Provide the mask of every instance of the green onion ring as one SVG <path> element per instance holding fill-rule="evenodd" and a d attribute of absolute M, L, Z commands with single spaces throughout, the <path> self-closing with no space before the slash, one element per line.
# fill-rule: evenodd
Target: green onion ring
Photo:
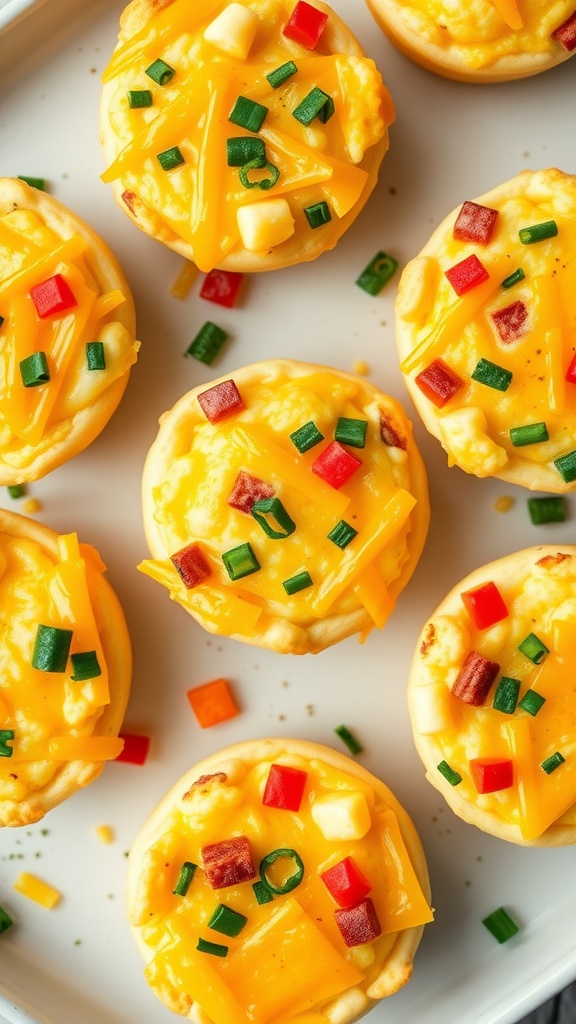
<path fill-rule="evenodd" d="M 263 883 L 269 891 L 276 895 L 283 895 L 290 892 L 298 886 L 302 880 L 304 873 L 304 864 L 297 852 L 289 848 L 280 848 L 273 851 L 263 858 L 259 867 L 260 876 Z M 290 858 L 295 862 L 297 869 L 284 883 L 282 886 L 277 886 L 267 878 L 266 870 L 279 858 Z"/>
<path fill-rule="evenodd" d="M 239 177 L 243 187 L 248 189 L 257 188 L 264 190 L 268 190 L 275 186 L 279 178 L 280 173 L 277 167 L 262 158 L 257 158 L 249 161 L 239 169 Z M 251 170 L 260 169 L 265 167 L 272 177 L 256 181 L 250 181 L 248 175 Z"/>

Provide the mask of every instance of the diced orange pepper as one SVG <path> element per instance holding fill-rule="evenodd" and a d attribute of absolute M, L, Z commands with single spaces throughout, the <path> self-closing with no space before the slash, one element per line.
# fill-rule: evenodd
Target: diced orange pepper
<path fill-rule="evenodd" d="M 202 728 L 207 728 L 236 716 L 240 712 L 232 696 L 227 680 L 222 677 L 187 691 L 187 696 L 197 721 Z"/>

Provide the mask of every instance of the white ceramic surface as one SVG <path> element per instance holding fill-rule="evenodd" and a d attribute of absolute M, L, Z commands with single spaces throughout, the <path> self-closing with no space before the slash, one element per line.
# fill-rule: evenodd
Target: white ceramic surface
<path fill-rule="evenodd" d="M 198 283 L 183 303 L 169 293 L 182 261 L 143 235 L 125 218 L 98 177 L 103 168 L 97 125 L 100 75 L 114 45 L 121 2 L 51 0 L 51 11 L 67 4 L 46 33 L 44 6 L 26 20 L 26 46 L 17 59 L 0 62 L 0 173 L 45 176 L 52 193 L 93 224 L 114 248 L 135 290 L 142 350 L 121 407 L 98 440 L 71 463 L 28 490 L 43 506 L 37 517 L 61 532 L 73 530 L 99 548 L 126 609 L 135 647 L 135 671 L 126 729 L 152 735 L 151 756 L 145 767 L 109 764 L 100 780 L 56 810 L 39 826 L 0 834 L 0 902 L 14 918 L 15 926 L 0 937 L 0 1012 L 10 1024 L 38 1021 L 42 1024 L 168 1024 L 176 1019 L 149 992 L 123 913 L 125 854 L 150 807 L 194 761 L 238 739 L 268 735 L 295 735 L 342 747 L 332 729 L 345 722 L 365 745 L 360 761 L 393 788 L 417 822 L 428 856 L 437 915 L 417 954 L 414 978 L 404 990 L 371 1012 L 370 1024 L 511 1024 L 576 976 L 574 848 L 552 850 L 519 849 L 483 835 L 455 819 L 426 781 L 410 737 L 404 690 L 413 647 L 421 626 L 445 592 L 475 565 L 534 543 L 572 542 L 576 497 L 568 498 L 571 522 L 543 528 L 530 525 L 524 492 L 497 482 L 476 480 L 446 466 L 444 454 L 416 423 L 416 431 L 430 474 L 433 523 L 424 556 L 386 631 L 372 634 L 362 648 L 352 639 L 314 658 L 288 658 L 208 636 L 151 581 L 135 573 L 134 565 L 147 554 L 140 519 L 139 483 L 142 464 L 160 414 L 188 388 L 263 357 L 291 356 L 351 370 L 356 359 L 368 362 L 374 383 L 409 404 L 395 354 L 393 327 L 394 280 L 377 299 L 355 287 L 355 278 L 379 248 L 404 262 L 416 253 L 434 226 L 451 208 L 525 169 L 555 165 L 574 172 L 573 104 L 576 58 L 537 78 L 504 85 L 470 86 L 441 80 L 405 61 L 380 34 L 361 0 L 332 0 L 380 66 L 398 109 L 377 192 L 337 249 L 314 264 L 249 279 L 239 307 L 227 311 L 198 299 Z M 202 732 L 188 708 L 185 690 L 220 675 L 229 678 L 243 713 L 228 723 Z M 208 318 L 230 331 L 231 339 L 211 369 L 182 356 L 192 337 Z M 32 871 L 62 891 L 61 903 L 49 913 L 16 893 L 11 886 L 20 870 Z M 504 904 L 523 926 L 517 938 L 500 948 L 481 924 L 482 917 Z M 114 828 L 114 844 L 103 846 L 93 830 L 102 823 Z M 517 500 L 508 514 L 496 513 L 493 502 L 504 493 Z M 21 509 L 4 494 L 0 501 Z"/>

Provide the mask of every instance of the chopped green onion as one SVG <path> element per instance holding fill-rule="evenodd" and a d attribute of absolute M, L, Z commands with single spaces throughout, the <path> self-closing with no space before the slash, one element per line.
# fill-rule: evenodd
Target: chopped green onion
<path fill-rule="evenodd" d="M 303 454 L 318 444 L 324 439 L 324 435 L 317 428 L 313 421 L 309 421 L 292 433 L 290 435 L 290 439 L 300 453 Z"/>
<path fill-rule="evenodd" d="M 516 708 L 520 687 L 520 681 L 514 678 L 503 676 L 499 682 L 494 696 L 493 705 L 494 709 L 505 714 L 513 714 Z"/>
<path fill-rule="evenodd" d="M 208 922 L 208 927 L 221 933 L 229 937 L 235 937 L 242 931 L 248 920 L 246 916 L 228 907 L 223 904 L 219 904 Z"/>
<path fill-rule="evenodd" d="M 244 543 L 226 552 L 221 556 L 229 576 L 234 581 L 238 580 L 259 570 L 261 567 L 249 543 Z"/>
<path fill-rule="evenodd" d="M 561 764 L 565 762 L 565 757 L 557 750 L 555 753 L 543 761 L 540 766 L 548 775 L 554 772 Z"/>
<path fill-rule="evenodd" d="M 185 352 L 186 356 L 190 355 L 207 365 L 211 364 L 219 352 L 222 346 L 228 337 L 227 333 L 214 323 L 207 321 L 202 327 Z"/>
<path fill-rule="evenodd" d="M 437 766 L 437 769 L 452 786 L 456 786 L 462 782 L 462 777 L 459 773 L 452 769 L 448 763 L 443 759 Z"/>
<path fill-rule="evenodd" d="M 503 280 L 501 285 L 504 289 L 508 289 L 525 278 L 525 272 L 520 268 L 519 268 Z"/>
<path fill-rule="evenodd" d="M 106 367 L 105 355 L 103 342 L 99 341 L 94 341 L 86 343 L 86 351 L 87 367 L 89 371 L 98 370 L 104 370 Z"/>
<path fill-rule="evenodd" d="M 325 201 L 321 201 L 311 206 L 303 209 L 311 229 L 316 229 L 328 223 L 333 219 L 328 205 Z"/>
<path fill-rule="evenodd" d="M 24 484 L 20 484 L 16 485 L 9 485 L 7 489 L 9 494 L 11 498 L 16 499 L 23 497 L 26 493 L 26 488 Z"/>
<path fill-rule="evenodd" d="M 544 222 L 524 228 L 519 231 L 519 238 L 522 244 L 531 244 L 548 238 L 555 237 L 558 233 L 557 223 L 553 220 Z"/>
<path fill-rule="evenodd" d="M 483 384 L 493 389 L 503 392 L 507 390 L 512 380 L 513 376 L 512 372 L 482 357 L 477 364 L 471 376 L 473 380 Z"/>
<path fill-rule="evenodd" d="M 152 106 L 153 102 L 152 93 L 150 90 L 128 90 L 127 96 L 129 108 L 132 109 L 146 108 Z"/>
<path fill-rule="evenodd" d="M 229 949 L 227 946 L 207 941 L 199 937 L 197 947 L 196 947 L 198 951 L 216 956 L 222 958 L 226 957 Z"/>
<path fill-rule="evenodd" d="M 267 161 L 263 161 L 259 158 L 247 162 L 240 170 L 239 175 L 240 181 L 244 188 L 251 189 L 256 188 L 267 191 L 274 187 L 278 181 L 280 173 L 276 166 Z M 248 176 L 250 171 L 255 170 L 260 170 L 265 168 L 269 173 L 270 177 L 252 180 Z"/>
<path fill-rule="evenodd" d="M 178 146 L 175 146 L 167 150 L 157 154 L 157 158 L 163 170 L 168 171 L 186 162 Z"/>
<path fill-rule="evenodd" d="M 531 498 L 527 499 L 527 503 L 529 514 L 532 524 L 536 525 L 540 525 L 552 522 L 564 522 L 566 518 L 566 508 L 565 499 L 561 496 L 545 496 L 547 497 Z"/>
<path fill-rule="evenodd" d="M 71 654 L 71 658 L 73 673 L 71 677 L 73 681 L 81 681 L 99 677 L 102 672 L 97 656 L 95 650 Z"/>
<path fill-rule="evenodd" d="M 545 441 L 549 439 L 548 431 L 545 422 L 536 422 L 538 423 L 529 424 L 517 427 L 512 427 L 509 432 L 511 443 L 516 447 L 528 445 Z"/>
<path fill-rule="evenodd" d="M 519 927 L 513 920 L 505 909 L 500 907 L 482 921 L 484 925 L 497 941 L 501 944 L 507 941 L 519 932 Z"/>
<path fill-rule="evenodd" d="M 326 123 L 334 113 L 334 103 L 332 97 L 316 86 L 315 86 L 292 112 L 293 116 L 302 124 L 306 126 L 310 125 L 317 116 L 322 123 Z"/>
<path fill-rule="evenodd" d="M 159 85 L 164 86 L 173 78 L 176 72 L 174 68 L 158 57 L 145 71 L 146 75 L 149 77 Z"/>
<path fill-rule="evenodd" d="M 345 520 L 340 520 L 338 524 L 333 528 L 326 537 L 340 548 L 345 549 L 352 540 L 356 537 L 358 532 L 349 524 Z"/>
<path fill-rule="evenodd" d="M 352 755 L 356 755 L 363 752 L 363 747 L 345 724 L 334 728 L 334 731 L 344 743 Z"/>
<path fill-rule="evenodd" d="M 554 464 L 561 476 L 564 482 L 568 483 L 576 480 L 576 450 L 575 450 L 554 460 Z"/>
<path fill-rule="evenodd" d="M 526 656 L 531 661 L 535 664 L 540 664 L 541 662 L 550 651 L 545 645 L 532 631 L 518 646 L 518 650 Z"/>
<path fill-rule="evenodd" d="M 302 570 L 301 572 L 286 580 L 282 584 L 287 594 L 291 596 L 299 592 L 312 586 L 313 582 L 311 576 L 306 570 Z"/>
<path fill-rule="evenodd" d="M 536 716 L 546 701 L 546 698 L 534 690 L 528 690 L 521 699 L 518 704 L 518 708 L 522 709 L 534 717 Z"/>
<path fill-rule="evenodd" d="M 243 137 L 235 137 L 227 139 L 227 162 L 228 166 L 241 167 L 254 160 L 261 160 L 260 166 L 264 166 L 266 159 L 266 150 L 264 140 L 260 138 L 249 136 Z"/>
<path fill-rule="evenodd" d="M 377 296 L 384 286 L 392 277 L 398 268 L 399 265 L 396 259 L 382 251 L 379 251 L 359 276 L 355 283 L 370 295 Z"/>
<path fill-rule="evenodd" d="M 44 351 L 37 351 L 20 361 L 19 365 L 22 381 L 25 387 L 36 387 L 51 380 L 46 357 Z"/>
<path fill-rule="evenodd" d="M 267 904 L 273 900 L 273 895 L 265 884 L 260 880 L 252 884 L 252 887 L 258 904 L 261 905 Z"/>
<path fill-rule="evenodd" d="M 297 73 L 298 68 L 294 61 L 290 60 L 266 75 L 266 78 L 273 89 L 275 89 L 282 85 L 285 81 Z"/>
<path fill-rule="evenodd" d="M 186 896 L 188 889 L 197 869 L 197 865 L 188 861 L 186 861 L 182 864 L 176 885 L 172 893 L 182 897 Z"/>
<path fill-rule="evenodd" d="M 5 757 L 10 758 L 13 754 L 13 750 L 8 741 L 13 741 L 15 737 L 15 733 L 14 730 L 2 729 L 0 731 L 0 757 Z"/>
<path fill-rule="evenodd" d="M 41 191 L 45 191 L 45 179 L 38 177 L 19 175 L 18 178 L 23 181 L 30 186 L 37 189 Z"/>
<path fill-rule="evenodd" d="M 32 657 L 32 666 L 40 671 L 51 672 L 65 672 L 67 664 L 70 646 L 73 634 L 71 630 L 39 624 L 37 630 L 34 649 Z"/>
<path fill-rule="evenodd" d="M 289 515 L 280 500 L 276 497 L 271 497 L 257 500 L 252 507 L 252 515 L 270 539 L 283 539 L 289 536 L 295 531 L 296 527 L 294 522 Z M 275 529 L 268 521 L 268 517 L 271 517 L 276 523 L 279 529 Z"/>
<path fill-rule="evenodd" d="M 340 417 L 337 422 L 334 434 L 334 439 L 342 444 L 361 449 L 365 447 L 366 435 L 368 425 L 368 421 L 357 419 L 344 417 Z"/>
<path fill-rule="evenodd" d="M 294 890 L 301 883 L 304 873 L 304 865 L 298 853 L 294 850 L 290 848 L 281 848 L 275 850 L 262 859 L 259 868 L 262 883 L 269 891 L 275 895 L 283 895 Z M 277 885 L 270 880 L 267 874 L 268 869 L 279 859 L 285 858 L 293 860 L 296 866 L 296 871 L 285 880 L 281 885 Z"/>
<path fill-rule="evenodd" d="M 3 909 L 5 908 L 0 907 L 0 933 L 4 932 L 13 925 L 13 921 L 10 917 L 8 913 Z"/>
<path fill-rule="evenodd" d="M 229 115 L 229 121 L 245 129 L 256 133 L 260 130 L 268 112 L 267 107 L 243 96 L 238 96 Z"/>

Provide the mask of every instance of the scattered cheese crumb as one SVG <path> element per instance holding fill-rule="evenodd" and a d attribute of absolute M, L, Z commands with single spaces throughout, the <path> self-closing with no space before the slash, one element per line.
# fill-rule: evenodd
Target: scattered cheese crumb
<path fill-rule="evenodd" d="M 23 512 L 26 514 L 30 514 L 41 511 L 43 506 L 39 500 L 35 498 L 28 498 L 23 505 Z"/>
<path fill-rule="evenodd" d="M 515 503 L 515 498 L 507 495 L 503 495 L 495 500 L 494 506 L 495 510 L 501 513 L 505 513 L 511 510 Z"/>
<path fill-rule="evenodd" d="M 57 904 L 61 897 L 61 893 L 37 877 L 27 872 L 22 872 L 16 879 L 13 884 L 13 888 L 20 893 L 30 899 L 47 909 L 51 909 Z"/>
<path fill-rule="evenodd" d="M 198 274 L 198 269 L 194 263 L 186 259 L 171 289 L 172 296 L 179 299 L 183 299 L 187 297 Z"/>
<path fill-rule="evenodd" d="M 100 825 L 95 828 L 95 832 L 100 841 L 105 844 L 109 844 L 113 842 L 114 837 L 112 828 L 107 825 Z"/>
<path fill-rule="evenodd" d="M 368 376 L 370 373 L 370 367 L 368 363 L 362 360 L 357 360 L 353 365 L 353 369 L 356 374 L 363 376 Z"/>

